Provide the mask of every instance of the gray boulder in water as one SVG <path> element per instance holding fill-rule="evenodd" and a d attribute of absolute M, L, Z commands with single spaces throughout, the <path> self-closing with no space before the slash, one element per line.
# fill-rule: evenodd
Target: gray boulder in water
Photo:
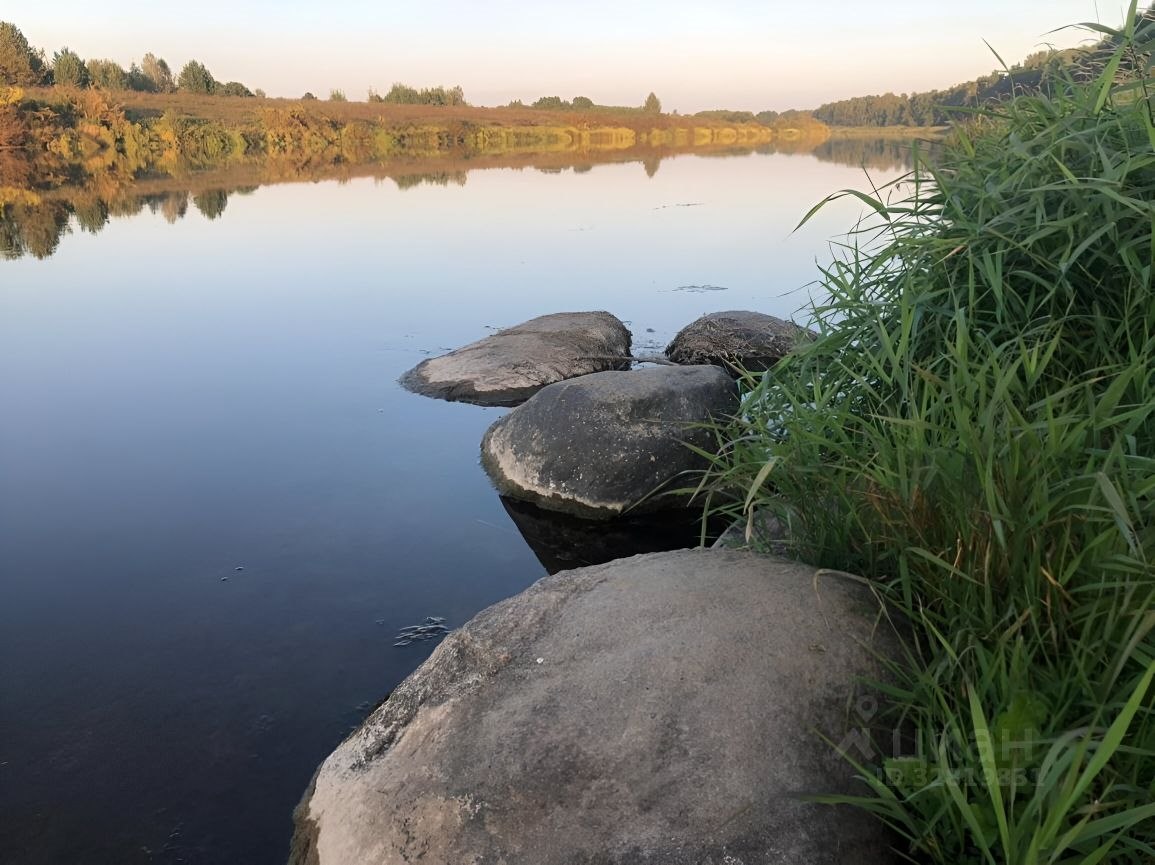
<path fill-rule="evenodd" d="M 749 371 L 763 371 L 769 369 L 801 343 L 813 339 L 813 333 L 795 324 L 763 313 L 747 311 L 726 311 L 711 313 L 701 317 L 680 331 L 666 348 L 666 356 L 677 364 L 715 364 L 732 370 L 739 366 Z"/>
<path fill-rule="evenodd" d="M 550 385 L 492 425 L 482 440 L 482 464 L 501 494 L 545 508 L 589 519 L 608 519 L 629 511 L 636 513 L 665 509 L 685 500 L 671 491 L 698 483 L 695 471 L 705 467 L 705 460 L 687 447 L 687 442 L 705 450 L 715 447 L 714 433 L 700 425 L 733 413 L 738 408 L 736 385 L 721 369 L 712 366 L 666 367 L 604 372 Z"/>
<path fill-rule="evenodd" d="M 863 793 L 852 768 L 821 736 L 846 745 L 857 760 L 870 745 L 878 706 L 858 682 L 882 675 L 878 658 L 896 655 L 892 633 L 876 621 L 880 606 L 868 588 L 849 576 L 750 553 L 699 550 L 645 555 L 558 574 L 483 612 L 450 636 L 323 762 L 295 815 L 291 865 L 398 865 L 409 862 L 450 863 L 657 865 L 883 865 L 897 861 L 883 826 L 863 811 L 808 802 L 806 795 Z"/>
<path fill-rule="evenodd" d="M 631 334 L 624 324 L 608 312 L 572 312 L 544 315 L 503 330 L 442 356 L 426 360 L 402 376 L 400 382 L 407 389 L 426 396 L 490 406 L 513 406 L 523 402 L 543 387 L 555 382 L 600 371 L 628 368 L 630 364 Z"/>

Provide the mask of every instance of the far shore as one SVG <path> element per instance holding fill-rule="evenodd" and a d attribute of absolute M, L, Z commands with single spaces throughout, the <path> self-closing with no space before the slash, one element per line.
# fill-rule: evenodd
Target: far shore
<path fill-rule="evenodd" d="M 949 132 L 950 126 L 857 126 L 853 127 L 827 126 L 829 138 L 896 138 L 900 139 L 919 138 L 941 138 Z"/>

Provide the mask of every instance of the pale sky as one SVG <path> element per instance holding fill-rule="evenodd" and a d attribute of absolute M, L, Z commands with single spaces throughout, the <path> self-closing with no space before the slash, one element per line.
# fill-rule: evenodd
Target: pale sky
<path fill-rule="evenodd" d="M 598 103 L 639 105 L 652 89 L 667 110 L 812 108 L 832 99 L 890 91 L 909 92 L 949 86 L 991 71 L 998 63 L 982 40 L 986 39 L 1009 64 L 1046 45 L 1066 47 L 1088 40 L 1086 32 L 1055 29 L 1095 19 L 1114 26 L 1122 20 L 1125 0 L 887 0 L 819 3 L 799 0 L 717 0 L 713 2 L 596 0 L 564 5 L 540 0 L 406 0 L 329 0 L 323 3 L 292 0 L 206 0 L 190 5 L 127 0 L 93 3 L 88 0 L 1 0 L 0 18 L 18 25 L 33 46 L 50 55 L 64 45 L 86 58 L 110 58 L 126 66 L 150 51 L 165 59 L 176 73 L 189 58 L 201 61 L 219 81 L 236 80 L 274 96 L 299 96 L 307 90 L 323 98 L 335 87 L 362 101 L 371 87 L 383 93 L 397 80 L 417 87 L 460 84 L 472 104 L 498 105 L 519 97 L 528 103 L 541 95 L 588 96 Z"/>

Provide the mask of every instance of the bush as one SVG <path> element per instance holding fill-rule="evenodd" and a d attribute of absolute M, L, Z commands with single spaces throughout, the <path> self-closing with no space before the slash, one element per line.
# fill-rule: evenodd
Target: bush
<path fill-rule="evenodd" d="M 56 86 L 75 87 L 86 87 L 89 83 L 89 70 L 81 58 L 73 51 L 66 47 L 55 53 L 52 66 L 53 82 Z"/>
<path fill-rule="evenodd" d="M 548 110 L 569 110 L 572 106 L 560 97 L 561 96 L 542 96 L 532 103 L 531 107 L 535 109 Z"/>
<path fill-rule="evenodd" d="M 215 92 L 217 95 L 241 97 L 253 97 L 254 93 L 241 82 L 231 81 L 218 86 Z"/>
<path fill-rule="evenodd" d="M 86 65 L 90 82 L 93 87 L 115 91 L 120 91 L 128 88 L 128 76 L 126 71 L 115 61 L 103 59 L 88 60 Z"/>
<path fill-rule="evenodd" d="M 916 153 L 916 170 L 887 191 L 857 195 L 877 217 L 853 232 L 842 256 L 822 272 L 830 301 L 814 310 L 821 336 L 760 379 L 748 378 L 743 414 L 729 429 L 708 484 L 716 506 L 758 524 L 760 513 L 786 522 L 798 555 L 823 566 L 856 571 L 882 580 L 895 614 L 910 623 L 909 662 L 892 688 L 894 724 L 909 735 L 906 752 L 860 768 L 871 793 L 855 800 L 905 835 L 916 855 L 940 863 L 1147 862 L 1155 860 L 1155 342 L 1155 219 L 1155 130 L 1149 80 L 1115 82 L 1122 57 L 1150 49 L 1134 38 L 1135 4 L 1117 51 L 1097 80 L 1080 84 L 1073 73 L 1046 95 L 1024 97 L 981 113 L 932 158 Z"/>
<path fill-rule="evenodd" d="M 217 83 L 207 68 L 197 60 L 190 60 L 182 69 L 177 80 L 177 88 L 183 92 L 207 95 L 214 93 L 217 87 Z"/>
<path fill-rule="evenodd" d="M 412 104 L 450 106 L 459 106 L 468 104 L 465 99 L 463 89 L 459 86 L 448 88 L 440 86 L 418 90 L 402 83 L 394 83 L 390 89 L 383 97 L 376 94 L 371 91 L 369 100 L 393 104 Z"/>

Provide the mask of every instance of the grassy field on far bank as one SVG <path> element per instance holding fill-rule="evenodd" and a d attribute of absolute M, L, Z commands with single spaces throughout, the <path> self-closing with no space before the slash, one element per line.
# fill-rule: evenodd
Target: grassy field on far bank
<path fill-rule="evenodd" d="M 527 107 L 487 107 L 464 105 L 447 106 L 369 102 L 221 96 L 184 93 L 154 93 L 131 91 L 108 93 L 110 99 L 123 107 L 128 118 L 138 120 L 161 116 L 167 110 L 204 120 L 232 124 L 256 123 L 266 110 L 294 108 L 341 123 L 364 121 L 395 126 L 464 123 L 479 125 L 533 126 L 538 125 L 609 125 L 624 126 L 638 130 L 684 128 L 698 126 L 710 128 L 761 125 L 728 123 L 715 118 L 597 107 L 581 110 L 559 111 Z M 53 88 L 28 88 L 28 97 L 51 101 Z M 812 126 L 819 128 L 824 125 L 814 120 Z"/>

